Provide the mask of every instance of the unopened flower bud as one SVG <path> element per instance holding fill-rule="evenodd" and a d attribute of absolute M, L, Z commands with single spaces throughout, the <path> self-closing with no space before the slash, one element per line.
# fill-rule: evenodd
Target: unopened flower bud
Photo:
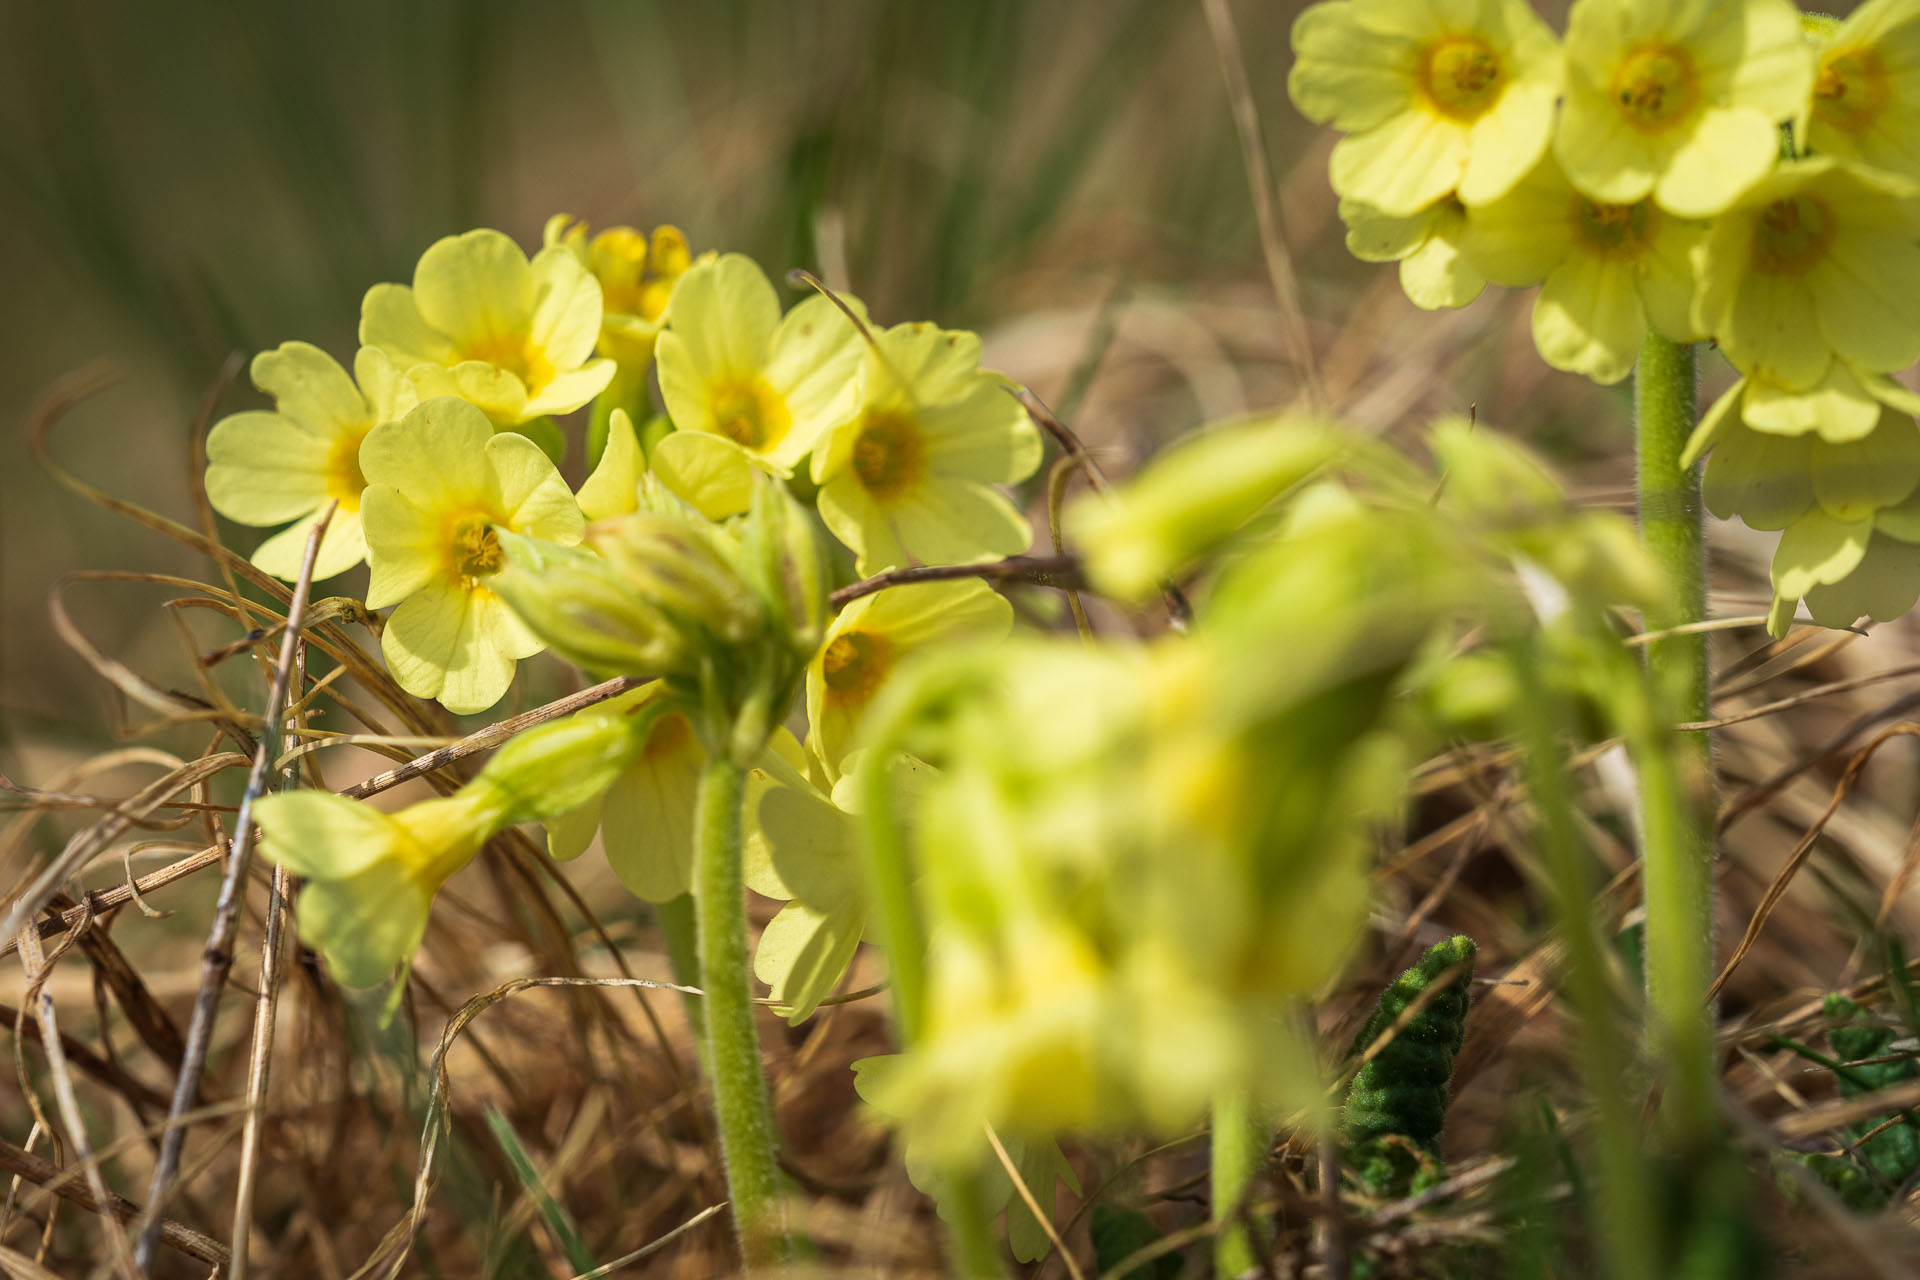
<path fill-rule="evenodd" d="M 488 585 L 541 641 L 565 659 L 590 672 L 606 675 L 664 674 L 683 660 L 681 636 L 658 609 L 601 556 L 503 532 L 499 535 L 508 565 L 489 579 Z"/>

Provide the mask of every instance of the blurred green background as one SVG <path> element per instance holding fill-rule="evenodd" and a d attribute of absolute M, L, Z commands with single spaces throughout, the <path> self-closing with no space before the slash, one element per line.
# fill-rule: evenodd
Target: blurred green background
<path fill-rule="evenodd" d="M 778 273 L 802 265 L 860 293 L 883 320 L 927 318 L 986 331 L 991 363 L 1057 399 L 1091 350 L 1104 355 L 1076 422 L 1115 466 L 1203 420 L 1287 402 L 1294 392 L 1218 57 L 1199 0 L 708 0 L 704 3 L 391 0 L 320 4 L 5 0 L 0 13 L 0 277 L 7 285 L 0 380 L 0 770 L 30 779 L 103 744 L 115 719 L 106 688 L 52 636 L 45 617 L 50 582 L 77 568 L 152 569 L 206 577 L 205 562 L 54 487 L 32 463 L 26 435 L 33 406 L 66 373 L 107 359 L 124 377 L 70 414 L 54 445 L 61 458 L 109 491 L 190 523 L 188 425 L 225 361 L 298 336 L 349 357 L 362 293 L 372 282 L 404 279 L 432 239 L 477 225 L 497 226 L 533 246 L 549 213 L 567 210 L 595 224 L 677 222 L 697 248 L 742 249 Z M 1477 403 L 1484 418 L 1531 430 L 1550 424 L 1577 457 L 1617 454 L 1625 436 L 1617 395 L 1544 370 L 1526 343 L 1524 298 L 1488 298 L 1458 315 L 1422 316 L 1400 298 L 1392 269 L 1356 265 L 1345 255 L 1323 172 L 1330 137 L 1297 118 L 1285 97 L 1289 29 L 1299 3 L 1233 5 L 1322 368 L 1338 408 L 1381 431 Z M 82 585 L 73 596 L 76 618 L 98 644 L 162 684 L 189 687 L 192 666 L 158 587 Z M 261 403 L 242 374 L 218 400 L 221 414 Z M 228 530 L 242 550 L 260 535 Z"/>

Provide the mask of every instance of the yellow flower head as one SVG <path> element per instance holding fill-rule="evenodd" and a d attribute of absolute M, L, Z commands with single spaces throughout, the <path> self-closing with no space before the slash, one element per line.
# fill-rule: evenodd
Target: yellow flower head
<path fill-rule="evenodd" d="M 575 255 L 601 284 L 603 316 L 596 351 L 622 365 L 644 365 L 651 360 L 671 294 L 680 276 L 693 264 L 686 236 L 676 227 L 662 224 L 648 236 L 626 225 L 607 228 L 589 238 L 587 225 L 563 213 L 549 219 L 542 234 L 545 247 L 563 246 Z"/>
<path fill-rule="evenodd" d="M 1802 135 L 1809 152 L 1856 160 L 1920 180 L 1920 0 L 1869 0 L 1818 39 L 1818 65 L 1810 111 Z"/>
<path fill-rule="evenodd" d="M 530 261 L 513 240 L 497 230 L 479 229 L 438 240 L 420 257 L 411 287 L 388 283 L 373 285 L 363 300 L 359 332 L 362 343 L 381 348 L 418 383 L 422 397 L 453 395 L 480 407 L 494 424 L 505 427 L 580 408 L 606 387 L 616 370 L 613 361 L 592 358 L 602 325 L 601 286 L 576 254 L 560 244 L 543 249 Z"/>
<path fill-rule="evenodd" d="M 1902 182 L 1856 165 L 1820 158 L 1784 163 L 1720 220 L 1693 251 L 1699 287 L 1694 310 L 1695 324 L 1715 337 L 1728 358 L 1742 371 L 1791 391 L 1806 391 L 1823 382 L 1837 356 L 1870 373 L 1890 372 L 1912 363 L 1920 352 L 1920 202 Z"/>
<path fill-rule="evenodd" d="M 396 420 L 418 403 L 414 389 L 380 350 L 364 347 L 357 353 L 353 379 L 325 352 L 304 342 L 289 342 L 255 357 L 250 371 L 257 386 L 275 399 L 276 412 L 251 411 L 229 416 L 216 424 L 208 436 L 207 496 L 217 512 L 247 525 L 273 525 L 291 519 L 297 522 L 266 541 L 254 552 L 253 562 L 265 571 L 290 580 L 297 576 L 311 526 L 330 502 L 339 502 L 319 549 L 313 576 L 321 580 L 354 566 L 367 555 L 360 510 L 364 480 L 357 460 L 362 439 L 377 424 Z"/>
<path fill-rule="evenodd" d="M 397 604 L 382 633 L 382 647 L 394 679 L 411 694 L 437 699 L 456 714 L 478 712 L 496 703 L 511 681 L 516 660 L 539 651 L 542 646 L 486 584 L 506 563 L 497 532 L 505 530 L 568 546 L 579 541 L 585 524 L 571 492 L 539 446 L 515 433 L 496 434 L 483 414 L 465 401 L 442 397 L 427 401 L 400 421 L 374 429 L 362 446 L 360 461 L 368 482 L 364 518 L 372 574 L 366 603 L 373 609 Z"/>
<path fill-rule="evenodd" d="M 1307 8 L 1293 28 L 1295 63 L 1288 80 L 1289 93 L 1304 116 L 1350 134 L 1334 147 L 1330 164 L 1331 187 L 1342 197 L 1365 203 L 1392 217 L 1412 217 L 1453 192 L 1469 206 L 1497 198 L 1535 164 L 1547 145 L 1562 76 L 1561 53 L 1553 35 L 1524 0 L 1479 0 L 1464 4 L 1435 0 L 1334 0 Z"/>
<path fill-rule="evenodd" d="M 1660 207 L 1685 218 L 1720 213 L 1768 173 L 1780 150 L 1779 124 L 1801 114 L 1813 79 L 1812 56 L 1802 36 L 1798 12 L 1788 0 L 1575 0 L 1565 46 L 1569 81 L 1554 150 L 1571 182 L 1596 200 L 1628 206 L 1650 196 Z"/>
<path fill-rule="evenodd" d="M 1347 226 L 1346 245 L 1355 258 L 1370 262 L 1399 261 L 1399 278 L 1404 293 L 1416 306 L 1429 310 L 1464 307 L 1481 295 L 1488 278 L 1463 250 L 1470 214 L 1456 196 L 1449 194 L 1422 211 L 1407 217 L 1391 217 L 1359 201 L 1342 199 L 1338 206 L 1339 216 Z"/>
<path fill-rule="evenodd" d="M 1678 342 L 1698 339 L 1690 314 L 1694 286 L 1690 252 L 1705 232 L 1705 224 L 1674 217 L 1646 198 L 1626 205 L 1597 202 L 1576 190 L 1550 156 L 1505 197 L 1474 210 L 1466 235 L 1466 253 L 1488 278 L 1508 287 L 1521 287 L 1544 282 L 1532 312 L 1533 336 L 1544 359 L 1556 368 L 1581 373 L 1605 384 L 1622 380 L 1635 363 L 1648 325 Z"/>
<path fill-rule="evenodd" d="M 784 477 L 813 448 L 821 434 L 848 414 L 862 347 L 857 330 L 830 300 L 817 296 L 801 302 L 782 318 L 774 288 L 754 261 L 737 253 L 694 264 L 676 284 L 668 312 L 669 330 L 660 336 L 657 351 L 659 382 L 675 431 L 656 445 L 652 464 L 664 483 L 712 519 L 734 514 L 746 508 L 754 467 Z"/>
<path fill-rule="evenodd" d="M 1774 597 L 1768 628 L 1777 637 L 1786 634 L 1797 603 L 1803 599 L 1813 619 L 1824 626 L 1845 627 L 1864 617 L 1886 622 L 1911 610 L 1920 598 L 1920 502 L 1914 497 L 1862 519 L 1839 519 L 1817 506 L 1785 528 L 1772 565 Z"/>
<path fill-rule="evenodd" d="M 1738 517 L 1757 530 L 1783 529 L 1816 507 L 1835 520 L 1856 521 L 1873 518 L 1877 512 L 1903 503 L 1920 483 L 1920 429 L 1911 415 L 1883 407 L 1878 427 L 1861 439 L 1832 444 L 1815 433 L 1784 435 L 1758 431 L 1740 422 L 1731 423 L 1720 433 L 1703 476 L 1703 496 L 1708 509 L 1723 519 Z"/>
<path fill-rule="evenodd" d="M 1012 630 L 1012 606 L 978 579 L 913 584 L 893 588 L 855 600 L 834 619 L 807 671 L 807 704 L 811 747 L 831 777 L 838 777 L 844 760 L 856 744 L 860 719 L 898 664 L 919 649 L 961 639 L 994 640 Z"/>
<path fill-rule="evenodd" d="M 255 807 L 264 857 L 309 881 L 297 900 L 299 936 L 326 960 L 336 980 L 349 988 L 372 987 L 412 959 L 423 938 L 433 897 L 449 876 L 468 864 L 504 816 L 497 796 L 488 788 L 471 788 L 449 797 L 419 802 L 394 815 L 325 791 L 297 790 L 265 797 Z"/>
<path fill-rule="evenodd" d="M 992 485 L 1022 481 L 1037 469 L 1043 450 L 1037 430 L 998 376 L 979 369 L 980 339 L 971 332 L 943 330 L 928 322 L 897 325 L 877 335 L 862 367 L 858 409 L 834 428 L 813 455 L 812 477 L 821 487 L 818 503 L 821 517 L 837 538 L 855 552 L 860 574 L 915 561 L 931 564 L 959 563 L 1019 553 L 1031 546 L 1032 530 L 1024 515 Z"/>

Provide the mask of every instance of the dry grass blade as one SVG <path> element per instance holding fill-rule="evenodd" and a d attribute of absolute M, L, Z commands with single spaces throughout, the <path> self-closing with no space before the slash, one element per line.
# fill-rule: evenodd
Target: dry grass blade
<path fill-rule="evenodd" d="M 1894 680 L 1920 674 L 1920 663 L 1910 663 L 1859 677 L 1831 682 L 1761 706 L 1727 716 L 1705 721 L 1684 722 L 1674 726 L 1676 731 L 1686 732 L 1712 730 L 1772 715 L 1824 698 Z"/>
<path fill-rule="evenodd" d="M 79 905 L 61 910 L 58 916 L 40 920 L 33 925 L 40 937 L 46 939 L 80 926 L 87 921 L 123 905 L 138 896 L 166 886 L 222 861 L 225 850 L 224 845 L 210 846 L 129 883 L 110 889 L 86 894 Z M 19 946 L 18 936 L 0 943 L 0 959 L 10 954 Z"/>
<path fill-rule="evenodd" d="M 1846 1099 L 1840 1099 L 1783 1117 L 1774 1122 L 1774 1131 L 1782 1142 L 1790 1143 L 1813 1137 L 1833 1129 L 1884 1116 L 1888 1111 L 1901 1111 L 1920 1105 L 1920 1081 L 1908 1081 L 1892 1087 Z"/>
<path fill-rule="evenodd" d="M 90 1212 L 102 1213 L 102 1203 L 88 1187 L 75 1183 L 80 1171 L 74 1167 L 60 1168 L 7 1142 L 0 1141 L 0 1168 Z M 161 1241 L 173 1250 L 211 1264 L 220 1265 L 227 1262 L 230 1252 L 217 1241 L 172 1220 L 162 1220 Z M 139 1212 L 139 1206 L 111 1192 L 105 1202 L 105 1212 L 122 1222 L 131 1221 Z"/>
<path fill-rule="evenodd" d="M 1002 1166 L 1022 1202 L 1040 1225 L 1066 1269 L 1072 1280 L 1085 1280 L 1083 1272 L 1051 1221 L 1052 1214 L 1043 1208 L 990 1123 L 982 1127 L 996 1158 Z"/>
<path fill-rule="evenodd" d="M 288 612 L 281 653 L 268 696 L 263 726 L 239 808 L 224 875 L 202 961 L 202 975 L 188 1031 L 186 1047 L 169 1111 L 169 1124 L 162 1136 L 149 1191 L 148 1217 L 141 1229 L 134 1257 L 141 1269 L 149 1268 L 158 1242 L 159 1216 L 184 1145 L 185 1129 L 174 1122 L 190 1108 L 199 1089 L 199 1077 L 211 1039 L 215 1012 L 233 960 L 233 941 L 254 843 L 253 804 L 265 791 L 270 763 L 279 756 L 280 720 L 287 702 L 301 636 L 302 621 L 321 540 L 339 503 L 328 504 L 309 533 Z"/>
<path fill-rule="evenodd" d="M 590 1271 L 574 1276 L 570 1280 L 597 1280 L 650 1255 L 722 1212 L 728 1204 L 724 1201 L 705 1208 L 684 1223 L 644 1246 Z"/>
<path fill-rule="evenodd" d="M 1738 945 L 1707 993 L 1709 1001 L 1718 994 L 1754 946 L 1763 928 L 1808 857 L 1815 843 L 1856 783 L 1861 771 L 1879 748 L 1891 740 L 1901 737 L 1920 737 L 1920 722 L 1907 721 L 1888 727 L 1854 755 L 1836 785 L 1828 805 L 1796 845 L 1779 871 L 1772 879 L 1762 900 L 1751 917 Z"/>
<path fill-rule="evenodd" d="M 1078 556 L 1058 555 L 1049 557 L 1015 556 L 983 563 L 918 566 L 889 570 L 834 591 L 830 602 L 836 610 L 860 598 L 893 587 L 918 583 L 976 578 L 1000 584 L 1025 581 L 1065 591 L 1085 591 L 1086 585 Z"/>

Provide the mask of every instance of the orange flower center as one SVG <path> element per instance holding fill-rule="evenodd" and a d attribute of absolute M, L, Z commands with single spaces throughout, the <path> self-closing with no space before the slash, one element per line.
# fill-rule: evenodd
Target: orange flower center
<path fill-rule="evenodd" d="M 1700 99 L 1699 77 L 1688 52 L 1678 45 L 1650 44 L 1631 49 L 1620 63 L 1612 83 L 1612 94 L 1623 119 L 1634 128 L 1647 133 L 1661 132 L 1690 118 Z"/>
<path fill-rule="evenodd" d="M 454 526 L 449 539 L 449 555 L 455 574 L 469 581 L 494 574 L 502 567 L 505 558 L 492 523 L 483 517 L 468 517 Z"/>
<path fill-rule="evenodd" d="M 762 378 L 753 377 L 721 383 L 713 392 L 712 411 L 718 432 L 751 452 L 765 452 L 778 444 L 791 428 L 791 415 L 785 403 Z"/>
<path fill-rule="evenodd" d="M 1649 201 L 1643 201 L 1628 205 L 1597 202 L 1575 195 L 1572 206 L 1572 221 L 1576 241 L 1588 254 L 1605 259 L 1633 261 L 1641 259 L 1650 247 L 1660 216 Z"/>
<path fill-rule="evenodd" d="M 1424 51 L 1420 73 L 1420 86 L 1432 109 L 1439 115 L 1458 121 L 1470 121 L 1478 118 L 1493 106 L 1506 82 L 1505 68 L 1498 54 L 1481 38 L 1471 35 L 1449 35 L 1427 46 Z"/>
<path fill-rule="evenodd" d="M 361 496 L 367 484 L 358 462 L 359 449 L 367 431 L 360 430 L 341 437 L 331 449 L 325 468 L 325 490 L 328 496 L 339 501 L 341 512 L 350 512 L 359 510 Z"/>
<path fill-rule="evenodd" d="M 910 415 L 883 411 L 869 414 L 853 446 L 851 461 L 856 478 L 869 495 L 883 501 L 893 499 L 920 479 L 925 469 L 925 447 L 918 430 Z"/>
<path fill-rule="evenodd" d="M 892 644 L 883 637 L 869 632 L 850 630 L 833 637 L 822 655 L 823 673 L 829 699 L 839 703 L 863 703 L 868 700 L 893 664 Z"/>
<path fill-rule="evenodd" d="M 648 738 L 643 750 L 643 756 L 650 763 L 671 755 L 683 748 L 691 738 L 691 727 L 685 716 L 678 712 L 669 712 L 656 720 L 649 732 Z"/>
<path fill-rule="evenodd" d="M 1823 261 L 1837 231 L 1837 225 L 1828 206 L 1815 196 L 1803 193 L 1773 202 L 1760 213 L 1755 226 L 1751 261 L 1754 269 L 1768 274 L 1794 276 L 1806 274 Z"/>
<path fill-rule="evenodd" d="M 1823 57 L 1814 92 L 1813 113 L 1817 120 L 1843 133 L 1854 134 L 1865 132 L 1884 111 L 1891 97 L 1884 66 L 1877 52 L 1868 48 L 1831 51 Z"/>

